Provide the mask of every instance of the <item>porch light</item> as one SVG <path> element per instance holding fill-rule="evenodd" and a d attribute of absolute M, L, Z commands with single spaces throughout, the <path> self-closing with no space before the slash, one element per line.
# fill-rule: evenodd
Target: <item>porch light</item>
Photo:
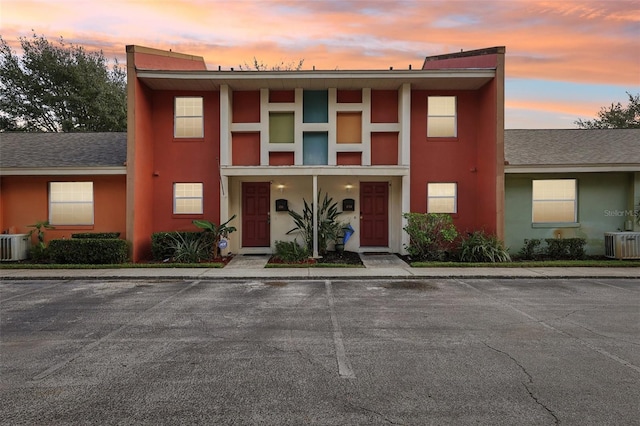
<path fill-rule="evenodd" d="M 286 186 L 282 184 L 278 184 L 280 185 L 277 185 L 277 189 L 282 193 L 283 193 L 283 191 L 285 187 Z"/>
<path fill-rule="evenodd" d="M 353 185 L 349 183 L 345 186 L 347 192 L 351 192 L 351 190 L 353 187 Z"/>

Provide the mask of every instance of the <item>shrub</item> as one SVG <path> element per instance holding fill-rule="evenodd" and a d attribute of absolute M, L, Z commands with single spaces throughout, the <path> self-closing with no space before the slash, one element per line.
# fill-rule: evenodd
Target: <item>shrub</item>
<path fill-rule="evenodd" d="M 493 235 L 488 235 L 481 231 L 477 231 L 470 234 L 461 241 L 459 248 L 459 260 L 463 262 L 491 262 L 491 263 L 512 261 L 502 241 Z"/>
<path fill-rule="evenodd" d="M 540 247 L 542 242 L 540 239 L 524 239 L 524 245 L 518 253 L 518 257 L 523 259 L 530 260 L 537 259 L 543 253 Z"/>
<path fill-rule="evenodd" d="M 570 238 L 566 239 L 545 239 L 547 245 L 545 254 L 552 259 L 583 259 L 585 256 L 585 250 L 586 240 L 582 238 Z"/>
<path fill-rule="evenodd" d="M 75 233 L 71 234 L 71 237 L 77 239 L 85 239 L 89 238 L 98 239 L 112 239 L 120 237 L 120 232 L 106 232 L 102 233 L 94 232 L 96 233 L 87 232 L 85 233 Z"/>
<path fill-rule="evenodd" d="M 275 257 L 285 262 L 297 262 L 305 260 L 309 257 L 309 251 L 306 247 L 298 245 L 297 241 L 291 241 L 287 242 L 283 241 L 276 241 L 275 246 L 276 250 Z"/>
<path fill-rule="evenodd" d="M 51 259 L 54 263 L 69 264 L 114 264 L 126 262 L 128 258 L 128 246 L 126 241 L 121 239 L 93 239 L 84 238 L 80 239 L 58 239 L 50 241 L 48 249 Z"/>
<path fill-rule="evenodd" d="M 329 243 L 338 239 L 342 234 L 344 225 L 337 221 L 339 214 L 337 204 L 326 192 L 323 198 L 319 190 L 318 195 L 319 205 L 317 213 L 317 223 L 318 229 L 317 233 L 318 239 L 318 250 L 320 254 L 325 254 Z M 286 233 L 300 232 L 306 248 L 311 251 L 313 247 L 313 230 L 313 213 L 314 205 L 303 199 L 304 205 L 302 214 L 296 212 L 292 210 L 288 212 L 294 221 L 295 227 Z"/>
<path fill-rule="evenodd" d="M 151 239 L 152 258 L 157 261 L 161 261 L 173 258 L 175 254 L 176 246 L 176 239 L 180 236 L 183 240 L 203 239 L 204 243 L 209 244 L 209 248 L 211 249 L 215 237 L 213 233 L 185 231 L 174 231 L 172 232 L 158 232 L 152 234 Z"/>
<path fill-rule="evenodd" d="M 204 237 L 205 233 L 192 233 L 184 236 L 180 233 L 171 233 L 169 235 L 173 242 L 169 246 L 173 253 L 171 257 L 174 262 L 185 263 L 196 263 L 201 261 L 210 259 L 212 251 L 212 238 Z M 213 234 L 209 234 L 214 238 Z"/>
<path fill-rule="evenodd" d="M 458 234 L 452 220 L 451 216 L 447 214 L 424 213 L 404 213 L 403 216 L 407 220 L 407 224 L 403 229 L 408 233 L 410 241 L 408 246 L 405 246 L 410 256 L 417 260 L 444 260 L 448 251 Z"/>

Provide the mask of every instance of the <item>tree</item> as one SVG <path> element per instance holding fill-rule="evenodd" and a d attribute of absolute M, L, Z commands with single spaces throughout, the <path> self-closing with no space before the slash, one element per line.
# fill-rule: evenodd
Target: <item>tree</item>
<path fill-rule="evenodd" d="M 287 62 L 282 61 L 278 64 L 274 65 L 268 65 L 261 61 L 260 61 L 254 56 L 251 64 L 247 63 L 246 61 L 244 65 L 239 65 L 240 70 L 247 71 L 301 71 L 304 61 L 304 59 L 299 59 L 297 63 L 295 61 Z"/>
<path fill-rule="evenodd" d="M 640 128 L 640 94 L 633 95 L 626 91 L 630 101 L 626 107 L 620 103 L 612 104 L 608 107 L 604 107 L 597 113 L 598 118 L 591 120 L 586 120 L 578 119 L 575 123 L 579 128 L 586 129 L 599 129 L 622 128 Z"/>
<path fill-rule="evenodd" d="M 47 131 L 51 132 L 112 131 L 126 131 L 126 72 L 117 62 L 111 67 L 102 52 L 88 52 L 81 46 L 65 43 L 61 37 L 57 43 L 49 42 L 45 37 L 34 34 L 31 38 L 19 37 L 23 55 L 17 55 L 0 35 L 0 131 Z"/>

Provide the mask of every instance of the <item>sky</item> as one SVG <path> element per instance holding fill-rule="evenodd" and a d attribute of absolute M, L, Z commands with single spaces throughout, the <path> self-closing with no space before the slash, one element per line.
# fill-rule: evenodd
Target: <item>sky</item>
<path fill-rule="evenodd" d="M 640 94 L 640 0 L 573 1 L 569 0 L 459 0 L 169 0 L 55 0 L 0 0 L 0 36 L 19 52 L 19 37 L 30 37 L 34 32 L 51 40 L 62 37 L 65 42 L 83 46 L 88 50 L 102 50 L 106 57 L 125 63 L 125 46 L 131 44 L 202 56 L 210 69 L 237 67 L 252 63 L 254 57 L 268 65 L 295 63 L 304 59 L 303 69 L 395 69 L 420 68 L 426 56 L 499 46 L 506 46 L 505 128 L 576 128 L 576 119 L 594 119 L 601 108 L 619 102 L 626 106 L 629 93 Z"/>

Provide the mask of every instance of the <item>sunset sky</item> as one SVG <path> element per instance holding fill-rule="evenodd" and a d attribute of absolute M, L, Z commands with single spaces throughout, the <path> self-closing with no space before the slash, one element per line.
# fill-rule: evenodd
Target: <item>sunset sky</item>
<path fill-rule="evenodd" d="M 420 68 L 425 56 L 506 45 L 506 128 L 575 128 L 574 120 L 593 118 L 601 107 L 616 102 L 627 103 L 627 92 L 640 93 L 640 0 L 570 1 L 489 0 L 483 1 L 383 0 L 106 0 L 98 2 L 82 0 L 35 1 L 31 0 L 0 0 L 0 35 L 19 51 L 18 36 L 30 37 L 33 31 L 52 40 L 62 36 L 66 42 L 81 45 L 90 50 L 101 49 L 107 58 L 117 58 L 124 64 L 126 45 L 133 44 L 203 56 L 210 69 L 236 67 L 251 62 L 254 56 L 268 65 L 304 60 L 303 69 L 389 69 Z"/>

